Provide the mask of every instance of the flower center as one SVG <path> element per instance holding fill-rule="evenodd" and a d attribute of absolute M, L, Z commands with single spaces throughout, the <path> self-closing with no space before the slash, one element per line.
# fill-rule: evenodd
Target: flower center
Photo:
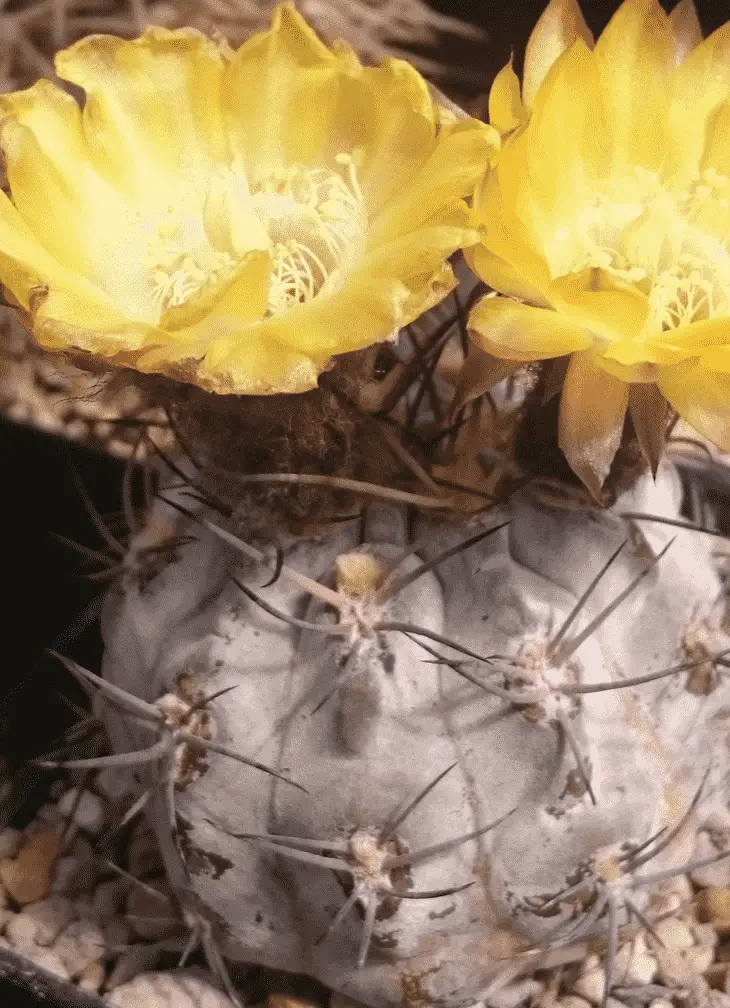
<path fill-rule="evenodd" d="M 722 223 L 730 221 L 728 213 L 730 189 L 727 178 L 710 167 L 697 175 L 686 189 L 671 191 L 663 186 L 656 174 L 637 166 L 634 178 L 615 181 L 592 205 L 583 209 L 572 223 L 556 230 L 550 261 L 554 277 L 575 274 L 589 268 L 599 268 L 606 274 L 600 287 L 632 288 L 646 295 L 651 310 L 644 338 L 703 319 L 730 314 L 730 256 L 727 251 L 730 232 Z"/>
<path fill-rule="evenodd" d="M 348 252 L 357 244 L 364 227 L 362 198 L 352 157 L 341 153 L 335 160 L 347 170 L 347 179 L 330 170 L 292 167 L 266 182 L 252 198 L 253 207 L 266 230 L 272 245 L 274 264 L 268 299 L 268 314 L 277 314 L 296 302 L 308 301 L 320 291 L 334 271 L 346 260 Z"/>
<path fill-rule="evenodd" d="M 353 156 L 342 153 L 335 158 L 339 171 L 295 165 L 280 169 L 251 191 L 241 165 L 233 165 L 212 179 L 203 210 L 190 212 L 173 208 L 153 237 L 146 262 L 150 277 L 153 303 L 160 312 L 183 304 L 204 288 L 215 286 L 231 274 L 244 256 L 255 249 L 269 251 L 272 260 L 266 315 L 276 315 L 296 303 L 306 303 L 330 285 L 338 271 L 346 265 L 361 243 L 366 221 Z"/>

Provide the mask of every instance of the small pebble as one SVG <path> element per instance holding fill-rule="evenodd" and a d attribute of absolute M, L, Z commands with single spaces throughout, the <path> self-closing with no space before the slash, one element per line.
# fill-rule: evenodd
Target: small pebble
<path fill-rule="evenodd" d="M 714 950 L 712 946 L 704 945 L 706 946 L 698 946 L 685 950 L 684 955 L 687 963 L 691 970 L 699 974 L 704 974 L 710 967 L 714 960 Z"/>
<path fill-rule="evenodd" d="M 38 901 L 46 896 L 50 888 L 53 867 L 59 851 L 60 837 L 55 831 L 45 831 L 36 834 L 25 841 L 15 858 L 0 859 L 0 881 L 12 899 L 22 905 Z"/>
<path fill-rule="evenodd" d="M 662 998 L 653 1000 L 649 1005 L 649 1008 L 675 1008 L 670 1002 Z"/>
<path fill-rule="evenodd" d="M 669 950 L 678 950 L 690 948 L 696 943 L 689 927 L 685 922 L 675 918 L 671 918 L 658 922 L 655 926 L 655 931 L 663 943 L 665 948 Z"/>
<path fill-rule="evenodd" d="M 652 894 L 650 904 L 653 916 L 661 916 L 665 914 L 677 912 L 691 905 L 694 898 L 694 891 L 689 877 L 683 874 L 667 880 L 661 884 L 658 891 Z"/>
<path fill-rule="evenodd" d="M 154 971 L 160 959 L 160 948 L 155 944 L 130 944 L 127 950 L 123 951 L 116 960 L 106 981 L 106 990 L 111 991 L 126 984 L 139 975 Z"/>
<path fill-rule="evenodd" d="M 123 878 L 115 878 L 101 882 L 96 888 L 91 899 L 91 912 L 94 918 L 100 921 L 116 917 L 122 913 L 129 883 Z"/>
<path fill-rule="evenodd" d="M 197 977 L 172 972 L 142 974 L 125 984 L 115 989 L 107 999 L 107 1004 L 116 1008 L 177 1008 L 233 1008 L 233 1004 L 227 996 L 215 987 Z"/>
<path fill-rule="evenodd" d="M 648 951 L 643 934 L 639 933 L 635 939 L 620 948 L 616 957 L 615 975 L 620 985 L 641 986 L 651 983 L 657 971 L 657 961 Z"/>
<path fill-rule="evenodd" d="M 715 887 L 701 890 L 697 895 L 697 913 L 701 921 L 712 923 L 718 934 L 725 935 L 730 933 L 730 887 Z"/>
<path fill-rule="evenodd" d="M 107 767 L 97 773 L 94 780 L 94 788 L 102 796 L 115 805 L 122 805 L 126 800 L 130 806 L 136 797 L 135 787 L 131 781 L 128 771 L 114 767 Z"/>
<path fill-rule="evenodd" d="M 558 1001 L 556 1008 L 591 1008 L 591 1003 L 584 998 L 573 994 L 567 994 Z"/>
<path fill-rule="evenodd" d="M 544 985 L 536 980 L 525 979 L 509 984 L 489 996 L 489 1002 L 490 1008 L 518 1008 L 528 1003 L 533 1003 L 534 999 L 542 993 Z M 280 995 L 270 995 L 267 1002 L 267 1008 L 315 1008 L 314 1003 L 297 998 L 292 998 Z"/>
<path fill-rule="evenodd" d="M 71 976 L 64 963 L 58 955 L 53 950 L 36 946 L 25 946 L 20 950 L 20 954 L 26 957 L 38 967 L 56 975 L 65 980 L 69 980 Z"/>
<path fill-rule="evenodd" d="M 714 863 L 698 868 L 691 872 L 691 879 L 697 885 L 704 888 L 718 888 L 730 886 L 730 859 L 725 858 Z M 698 836 L 692 860 L 697 861 L 718 855 L 720 851 L 706 832 L 702 832 Z"/>
<path fill-rule="evenodd" d="M 58 894 L 52 894 L 45 899 L 26 906 L 20 916 L 26 917 L 34 922 L 36 929 L 33 939 L 38 946 L 51 946 L 58 936 L 74 919 L 76 915 L 74 906 L 69 900 Z"/>
<path fill-rule="evenodd" d="M 585 998 L 593 1004 L 600 1004 L 604 996 L 606 983 L 605 973 L 597 956 L 592 954 L 587 957 L 583 966 L 583 970 L 573 984 L 570 992 Z"/>
<path fill-rule="evenodd" d="M 106 816 L 103 803 L 98 796 L 88 791 L 83 791 L 80 796 L 77 788 L 70 788 L 62 797 L 58 803 L 57 807 L 63 818 L 69 818 L 78 800 L 73 816 L 73 821 L 81 829 L 93 835 L 98 834 L 103 828 L 106 822 Z"/>
<path fill-rule="evenodd" d="M 73 977 L 80 975 L 91 964 L 104 958 L 105 953 L 104 934 L 96 924 L 86 919 L 83 919 L 72 923 L 62 932 L 54 944 L 53 949 L 62 960 Z"/>
<path fill-rule="evenodd" d="M 85 970 L 78 976 L 76 982 L 81 989 L 90 993 L 98 993 L 103 985 L 106 978 L 106 972 L 104 964 L 100 959 L 87 966 Z"/>
<path fill-rule="evenodd" d="M 7 922 L 5 929 L 5 935 L 12 946 L 17 949 L 22 949 L 27 946 L 33 946 L 37 927 L 36 922 L 26 916 L 22 913 L 12 915 L 12 919 Z"/>
<path fill-rule="evenodd" d="M 58 804 L 49 802 L 44 804 L 36 811 L 33 822 L 28 828 L 27 836 L 35 832 L 40 832 L 48 827 L 57 825 L 62 821 L 63 817 L 60 812 Z"/>

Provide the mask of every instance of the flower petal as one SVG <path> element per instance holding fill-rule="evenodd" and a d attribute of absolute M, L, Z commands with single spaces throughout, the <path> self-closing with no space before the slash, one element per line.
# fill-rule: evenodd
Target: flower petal
<path fill-rule="evenodd" d="M 694 176 L 702 158 L 708 131 L 714 115 L 730 94 L 730 21 L 719 28 L 693 50 L 675 71 L 669 125 L 672 144 L 667 153 L 665 171 L 666 177 L 673 177 L 677 185 L 682 185 Z"/>
<path fill-rule="evenodd" d="M 584 328 L 565 316 L 548 309 L 531 307 L 504 297 L 486 295 L 470 313 L 468 325 L 472 337 L 479 346 L 494 356 L 511 360 L 530 361 L 562 356 L 591 346 L 591 336 Z"/>
<path fill-rule="evenodd" d="M 470 267 L 487 283 L 501 293 L 518 297 L 535 304 L 549 304 L 544 292 L 552 280 L 547 265 L 530 243 L 527 230 L 517 216 L 514 200 L 517 196 L 512 187 L 509 168 L 520 169 L 515 160 L 512 141 L 508 140 L 509 151 L 502 150 L 497 169 L 491 170 L 475 191 L 473 201 L 475 218 L 483 230 L 482 242 L 466 252 Z M 503 179 L 508 187 L 506 196 L 502 186 Z M 517 151 L 517 161 L 521 152 Z"/>
<path fill-rule="evenodd" d="M 593 45 L 593 37 L 586 23 L 576 0 L 550 0 L 531 33 L 527 44 L 524 63 L 522 97 L 526 108 L 530 109 L 534 103 L 535 97 L 548 72 L 557 59 L 580 37 L 590 49 Z"/>
<path fill-rule="evenodd" d="M 725 451 L 730 451 L 730 374 L 713 371 L 697 362 L 687 362 L 669 370 L 661 379 L 659 387 L 677 413 L 701 434 Z"/>
<path fill-rule="evenodd" d="M 507 133 L 519 126 L 527 114 L 520 96 L 520 82 L 512 66 L 512 58 L 499 72 L 493 82 L 489 93 L 488 110 L 490 124 L 496 128 L 501 135 Z"/>
<path fill-rule="evenodd" d="M 677 64 L 681 63 L 692 50 L 702 42 L 703 38 L 702 31 L 695 5 L 693 0 L 679 0 L 670 13 L 669 19 L 676 43 L 676 60 Z"/>
<path fill-rule="evenodd" d="M 667 435 L 668 403 L 654 383 L 630 385 L 629 409 L 636 435 L 643 453 L 651 467 L 652 473 L 655 477 L 664 449 Z"/>
<path fill-rule="evenodd" d="M 712 166 L 720 175 L 730 176 L 730 98 L 727 98 L 716 110 L 712 116 L 708 126 L 706 145 L 701 164 L 702 170 Z M 713 210 L 717 211 L 717 201 L 713 201 Z"/>
<path fill-rule="evenodd" d="M 270 29 L 253 35 L 237 51 L 225 73 L 222 92 L 223 109 L 234 148 L 241 156 L 253 186 L 270 177 L 283 165 L 296 163 L 309 164 L 314 156 L 321 154 L 332 135 L 332 110 L 342 99 L 338 89 L 351 63 L 350 59 L 343 59 L 321 42 L 291 3 L 282 3 L 274 10 Z M 350 150 L 344 146 L 330 153 Z"/>
<path fill-rule="evenodd" d="M 94 301 L 104 299 L 104 295 L 85 278 L 63 267 L 40 243 L 4 192 L 0 190 L 0 282 L 5 285 L 24 308 L 29 308 L 31 290 L 38 287 L 50 286 L 71 290 Z"/>
<path fill-rule="evenodd" d="M 37 295 L 31 295 L 30 308 L 33 334 L 38 342 L 49 349 L 62 350 L 76 349 L 100 356 L 113 357 L 119 354 L 128 354 L 141 349 L 154 337 L 155 327 L 141 322 L 131 321 L 114 306 L 90 301 L 71 292 L 51 289 L 38 291 Z"/>
<path fill-rule="evenodd" d="M 702 351 L 700 358 L 702 365 L 712 371 L 730 373 L 730 342 L 723 345 L 713 347 Z"/>
<path fill-rule="evenodd" d="M 667 16 L 657 0 L 624 0 L 597 41 L 595 51 L 601 70 L 601 86 L 606 98 L 602 128 L 609 140 L 609 167 L 613 172 L 630 173 L 638 164 L 652 169 L 660 166 L 664 157 L 669 86 L 671 73 L 675 64 L 676 41 Z"/>
<path fill-rule="evenodd" d="M 571 468 L 598 501 L 601 497 L 601 490 L 621 441 L 624 421 L 629 398 L 629 385 L 611 376 L 595 365 L 591 352 L 575 353 L 570 360 L 561 397 L 559 423 L 559 443 Z"/>
<path fill-rule="evenodd" d="M 436 127 L 440 114 L 424 80 L 413 67 L 403 60 L 386 60 L 382 66 L 365 68 L 362 75 L 367 97 L 365 102 L 348 113 L 362 118 L 362 163 L 359 169 L 360 184 L 373 213 L 377 213 L 390 199 L 399 196 L 408 189 L 412 175 L 420 170 L 433 149 L 436 138 Z"/>
<path fill-rule="evenodd" d="M 526 145 L 526 161 L 531 189 L 544 214 L 543 234 L 550 235 L 574 216 L 578 205 L 593 196 L 599 180 L 605 176 L 607 156 L 604 129 L 596 129 L 597 121 L 602 123 L 606 114 L 601 105 L 597 59 L 580 37 L 552 65 L 535 98 L 532 114 L 520 141 Z"/>
<path fill-rule="evenodd" d="M 521 366 L 521 361 L 493 357 L 474 342 L 468 347 L 468 354 L 459 373 L 449 413 L 453 417 L 462 408 L 474 399 L 478 398 Z"/>
<path fill-rule="evenodd" d="M 471 270 L 492 288 L 500 293 L 526 302 L 532 305 L 547 308 L 551 307 L 540 290 L 530 285 L 519 269 L 492 253 L 482 244 L 477 244 L 465 250 L 465 258 Z"/>
<path fill-rule="evenodd" d="M 206 179 L 215 163 L 228 162 L 228 148 L 221 120 L 220 89 L 225 59 L 218 45 L 192 29 L 169 30 L 151 26 L 138 38 L 130 41 L 106 35 L 91 35 L 55 55 L 57 74 L 84 89 L 87 95 L 83 115 L 84 132 L 92 160 L 107 179 L 128 197 L 141 205 L 154 205 L 183 197 L 199 202 L 205 197 Z"/>
<path fill-rule="evenodd" d="M 613 276 L 602 270 L 591 268 L 580 273 L 558 278 L 550 285 L 549 292 L 551 300 L 559 310 L 568 313 L 573 320 L 611 343 L 620 340 L 631 343 L 642 334 L 649 316 L 649 300 L 637 289 L 615 289 Z"/>
<path fill-rule="evenodd" d="M 29 127 L 20 123 L 14 114 L 8 114 L 0 124 L 0 141 L 5 157 L 7 175 L 14 203 L 18 211 L 44 248 L 67 270 L 84 276 L 114 299 L 130 317 L 153 322 L 154 313 L 149 294 L 150 281 L 142 266 L 143 240 L 141 225 L 115 191 L 100 178 L 87 161 L 75 160 L 70 152 L 62 156 L 60 166 L 55 163 Z M 54 121 L 41 133 L 52 151 L 55 147 L 49 136 L 68 137 L 69 151 L 73 151 L 79 128 L 79 112 L 73 101 L 68 103 L 55 97 L 43 110 L 46 118 Z M 47 90 L 35 92 L 38 97 L 53 94 Z"/>
<path fill-rule="evenodd" d="M 470 195 L 486 171 L 491 157 L 496 153 L 499 141 L 493 128 L 474 120 L 469 120 L 451 129 L 443 139 L 437 138 L 432 152 L 420 169 L 411 179 L 407 190 L 389 204 L 373 223 L 368 232 L 368 247 L 389 241 L 407 232 L 415 230 L 446 210 L 461 198 Z"/>

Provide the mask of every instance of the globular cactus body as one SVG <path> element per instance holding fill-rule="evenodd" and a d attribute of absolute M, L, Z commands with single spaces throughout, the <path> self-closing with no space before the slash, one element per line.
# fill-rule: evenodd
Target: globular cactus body
<path fill-rule="evenodd" d="M 654 876 L 682 866 L 692 854 L 699 814 L 725 792 L 715 755 L 724 744 L 726 689 L 720 677 L 703 690 L 688 688 L 701 650 L 727 647 L 721 591 L 708 542 L 697 534 L 648 521 L 625 522 L 619 514 L 640 512 L 677 519 L 680 486 L 667 466 L 655 482 L 645 477 L 608 512 L 566 511 L 518 494 L 505 509 L 461 526 L 421 520 L 410 531 L 418 549 L 410 554 L 404 514 L 374 507 L 361 535 L 352 522 L 333 535 L 287 543 L 277 580 L 263 589 L 263 566 L 235 555 L 235 540 L 181 519 L 175 532 L 197 536 L 149 585 L 129 584 L 109 602 L 105 619 L 105 679 L 152 704 L 174 693 L 183 716 L 199 698 L 236 686 L 196 714 L 199 736 L 273 768 L 285 781 L 219 753 L 179 742 L 165 779 L 178 785 L 173 796 L 152 772 L 151 814 L 172 882 L 182 899 L 213 923 L 225 956 L 307 974 L 376 1008 L 401 1002 L 458 1006 L 473 1003 L 497 982 L 509 957 L 542 941 L 555 956 L 572 939 L 612 929 L 645 909 Z M 115 707 L 103 705 L 111 735 L 120 752 L 149 745 L 149 738 Z M 587 690 L 693 661 L 694 668 L 621 689 Z M 292 570 L 324 585 L 309 595 Z"/>

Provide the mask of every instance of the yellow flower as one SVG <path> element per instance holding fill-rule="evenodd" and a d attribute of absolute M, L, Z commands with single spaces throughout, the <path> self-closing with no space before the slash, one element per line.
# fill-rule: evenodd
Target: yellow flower
<path fill-rule="evenodd" d="M 561 398 L 560 441 L 570 465 L 595 494 L 599 492 L 619 443 L 628 407 L 646 454 L 656 456 L 668 402 L 685 419 L 722 448 L 730 451 L 730 22 L 703 41 L 691 0 L 684 0 L 667 16 L 656 0 L 625 0 L 595 44 L 575 0 L 551 0 L 528 41 L 522 87 L 510 65 L 500 71 L 489 97 L 490 119 L 503 136 L 502 153 L 475 195 L 475 212 L 484 229 L 483 240 L 466 254 L 471 266 L 499 294 L 486 297 L 471 313 L 473 339 L 493 356 L 515 362 L 570 356 Z"/>
<path fill-rule="evenodd" d="M 332 356 L 384 340 L 447 294 L 454 284 L 447 256 L 478 239 L 463 197 L 471 192 L 500 141 L 495 130 L 472 119 L 457 123 L 437 105 L 420 75 L 402 60 L 365 69 L 344 42 L 325 47 L 288 2 L 276 9 L 271 29 L 253 37 L 235 51 L 192 30 L 151 28 L 133 42 L 101 35 L 86 38 L 56 55 L 57 74 L 85 90 L 85 107 L 44 79 L 29 89 L 0 97 L 0 144 L 5 155 L 11 198 L 0 192 L 0 279 L 26 311 L 29 328 L 45 347 L 86 351 L 144 371 L 166 373 L 221 393 L 299 392 L 313 387 Z"/>

